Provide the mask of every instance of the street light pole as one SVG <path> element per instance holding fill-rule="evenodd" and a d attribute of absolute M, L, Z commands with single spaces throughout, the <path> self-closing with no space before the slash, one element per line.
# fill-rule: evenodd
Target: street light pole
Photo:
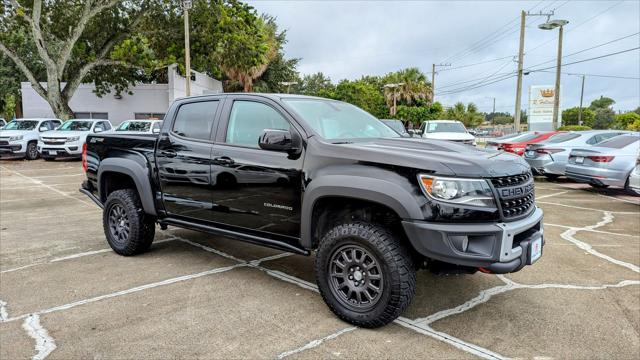
<path fill-rule="evenodd" d="M 183 0 L 184 20 L 185 42 L 185 59 L 186 77 L 185 75 L 186 83 L 185 92 L 187 97 L 191 95 L 191 80 L 190 57 L 190 49 L 189 26 L 189 10 L 192 6 L 192 2 L 189 0 Z"/>
<path fill-rule="evenodd" d="M 585 75 L 583 73 L 582 76 L 581 94 L 580 99 L 580 105 L 578 119 L 578 125 L 582 125 L 583 98 L 584 92 Z"/>
<path fill-rule="evenodd" d="M 278 84 L 285 86 L 287 86 L 287 94 L 291 93 L 290 92 L 290 89 L 291 85 L 296 85 L 299 83 L 295 81 L 291 81 L 289 82 L 281 82 Z"/>
<path fill-rule="evenodd" d="M 562 46 L 563 34 L 563 25 L 559 25 L 559 32 L 558 45 L 557 56 L 556 79 L 555 83 L 554 100 L 553 120 L 552 129 L 555 130 L 557 129 L 559 116 L 560 88 L 561 74 Z"/>
<path fill-rule="evenodd" d="M 432 72 L 431 91 L 431 101 L 432 103 L 435 102 L 435 83 L 436 67 L 444 67 L 451 66 L 451 64 L 450 63 L 444 64 L 434 64 L 436 63 L 432 64 Z"/>

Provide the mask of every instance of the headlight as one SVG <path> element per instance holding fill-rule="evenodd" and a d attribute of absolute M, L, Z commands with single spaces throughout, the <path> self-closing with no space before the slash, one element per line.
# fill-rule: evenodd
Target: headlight
<path fill-rule="evenodd" d="M 67 142 L 74 142 L 79 140 L 81 138 L 78 136 L 74 136 L 72 137 L 68 137 L 66 141 Z"/>
<path fill-rule="evenodd" d="M 23 135 L 17 135 L 19 136 L 14 136 L 10 137 L 9 141 L 16 141 L 21 140 L 23 139 Z"/>
<path fill-rule="evenodd" d="M 449 178 L 424 175 L 420 175 L 419 178 L 422 188 L 426 195 L 436 200 L 463 205 L 485 207 L 495 206 L 493 193 L 489 185 L 486 180 L 478 179 L 467 179 Z"/>

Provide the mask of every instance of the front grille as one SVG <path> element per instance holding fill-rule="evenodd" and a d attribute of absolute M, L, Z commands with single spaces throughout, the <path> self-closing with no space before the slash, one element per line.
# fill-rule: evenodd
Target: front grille
<path fill-rule="evenodd" d="M 0 145 L 7 145 L 10 143 L 7 141 L 0 141 Z"/>
<path fill-rule="evenodd" d="M 67 139 L 65 138 L 42 138 L 44 144 L 49 145 L 60 145 L 65 143 Z"/>
<path fill-rule="evenodd" d="M 520 217 L 529 213 L 534 208 L 535 200 L 535 194 L 533 186 L 533 178 L 531 173 L 527 172 L 522 174 L 491 179 L 492 184 L 497 190 L 502 211 L 503 217 L 507 219 Z"/>

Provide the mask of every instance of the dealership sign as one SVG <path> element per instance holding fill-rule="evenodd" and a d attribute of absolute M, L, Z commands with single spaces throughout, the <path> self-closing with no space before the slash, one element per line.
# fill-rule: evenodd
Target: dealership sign
<path fill-rule="evenodd" d="M 529 105 L 528 116 L 529 130 L 535 130 L 539 131 L 544 130 L 553 130 L 552 124 L 555 92 L 555 86 L 546 86 L 536 85 L 529 88 Z M 561 118 L 559 115 L 557 127 L 560 127 Z"/>

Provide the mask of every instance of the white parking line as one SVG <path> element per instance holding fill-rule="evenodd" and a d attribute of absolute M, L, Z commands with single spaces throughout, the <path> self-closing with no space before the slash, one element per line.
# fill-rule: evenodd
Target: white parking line
<path fill-rule="evenodd" d="M 350 332 L 357 329 L 357 327 L 347 327 L 336 332 L 319 339 L 313 340 L 301 347 L 291 350 L 282 353 L 277 356 L 276 355 L 276 359 L 282 359 L 295 354 L 320 346 L 323 342 L 334 339 L 345 333 Z"/>
<path fill-rule="evenodd" d="M 635 200 L 637 201 L 624 199 L 623 198 L 619 198 L 602 194 L 598 194 L 598 196 L 599 196 L 622 202 L 628 203 L 636 205 L 640 205 L 640 200 Z"/>
<path fill-rule="evenodd" d="M 537 203 L 544 204 L 559 206 L 584 210 L 594 211 L 605 212 L 606 210 L 594 208 L 590 208 L 571 205 L 556 203 L 554 202 L 536 201 Z M 633 212 L 613 211 L 608 211 L 615 214 L 628 214 L 626 215 L 633 214 L 638 214 L 638 212 Z"/>
<path fill-rule="evenodd" d="M 43 185 L 39 184 L 37 185 L 20 186 L 16 187 L 0 187 L 0 191 L 6 191 L 19 190 L 28 189 L 39 188 Z M 60 183 L 52 184 L 48 184 L 48 186 L 60 186 L 78 184 L 77 180 L 76 182 Z"/>
<path fill-rule="evenodd" d="M 31 178 L 35 179 L 48 178 L 67 177 L 74 177 L 79 176 L 83 176 L 86 174 L 80 173 L 76 174 L 71 174 L 55 175 L 51 175 L 35 176 L 31 176 Z"/>
<path fill-rule="evenodd" d="M 8 313 L 6 308 L 7 302 L 4 301 L 0 299 L 0 322 L 2 322 L 7 319 L 8 319 Z"/>
<path fill-rule="evenodd" d="M 640 236 L 640 235 L 637 235 L 620 233 L 605 231 L 592 229 L 588 229 L 577 227 L 557 224 L 544 222 L 544 226 L 558 227 L 568 229 L 579 229 L 580 231 L 584 231 L 603 234 L 620 236 L 627 237 L 639 238 Z"/>
<path fill-rule="evenodd" d="M 556 193 L 539 196 L 536 196 L 536 201 L 540 199 L 542 199 L 555 196 L 564 194 L 568 192 L 569 191 L 561 191 Z"/>
<path fill-rule="evenodd" d="M 4 169 L 17 175 L 18 176 L 28 180 L 36 184 L 42 185 L 43 186 L 49 189 L 54 192 L 59 194 L 65 197 L 70 198 L 79 202 L 83 204 L 88 205 L 95 208 L 95 204 L 85 201 L 67 194 L 53 187 L 43 183 L 39 180 L 33 178 L 22 174 L 16 171 L 7 168 L 3 166 L 0 166 L 0 168 Z"/>
<path fill-rule="evenodd" d="M 30 337 L 36 340 L 35 349 L 37 353 L 31 358 L 34 360 L 44 360 L 50 353 L 56 349 L 56 345 L 54 339 L 50 337 L 46 329 L 41 326 L 39 315 L 34 314 L 28 316 L 25 320 L 22 326 Z"/>

